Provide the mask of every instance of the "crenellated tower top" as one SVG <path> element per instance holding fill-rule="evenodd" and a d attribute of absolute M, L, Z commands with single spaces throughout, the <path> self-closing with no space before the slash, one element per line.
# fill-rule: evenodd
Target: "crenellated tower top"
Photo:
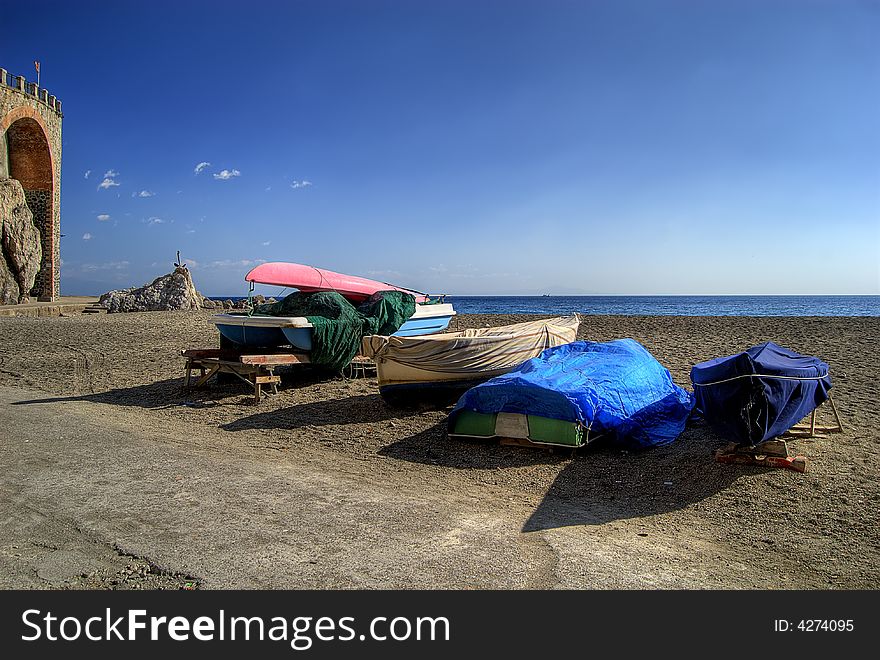
<path fill-rule="evenodd" d="M 54 96 L 49 94 L 45 88 L 41 88 L 35 83 L 26 80 L 24 76 L 15 76 L 6 72 L 8 71 L 0 67 L 0 86 L 9 87 L 35 99 L 44 104 L 60 116 L 63 116 L 61 101 Z"/>

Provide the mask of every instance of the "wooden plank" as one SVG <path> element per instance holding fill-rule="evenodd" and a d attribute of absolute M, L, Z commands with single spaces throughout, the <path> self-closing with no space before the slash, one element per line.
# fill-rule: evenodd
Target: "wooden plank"
<path fill-rule="evenodd" d="M 188 349 L 181 351 L 181 356 L 189 359 L 200 360 L 223 360 L 229 362 L 237 362 L 248 365 L 272 365 L 303 364 L 310 363 L 308 354 L 299 352 L 283 351 L 260 354 L 243 354 L 237 351 L 225 349 L 211 349 Z"/>
<path fill-rule="evenodd" d="M 188 349 L 181 351 L 181 356 L 188 358 L 202 359 L 203 358 L 219 358 L 224 357 L 228 359 L 230 358 L 234 358 L 238 355 L 236 352 L 225 349 L 215 349 Z"/>
<path fill-rule="evenodd" d="M 843 433 L 844 431 L 840 417 L 837 409 L 832 397 L 829 392 L 828 400 L 832 408 L 833 414 L 835 418 L 838 430 L 837 432 Z"/>
<path fill-rule="evenodd" d="M 811 431 L 810 427 L 797 425 L 790 428 L 785 435 L 790 435 L 796 437 L 808 438 L 812 436 L 819 437 L 820 433 L 824 434 L 831 433 L 840 433 L 840 426 L 815 426 Z"/>
<path fill-rule="evenodd" d="M 279 383 L 281 380 L 279 376 L 270 375 L 264 376 L 258 375 L 254 377 L 254 382 L 260 384 L 266 384 Z"/>
<path fill-rule="evenodd" d="M 276 366 L 294 364 L 309 364 L 310 360 L 308 355 L 304 353 L 278 353 L 276 354 L 248 355 L 241 355 L 239 359 L 242 364 L 253 365 L 271 365 Z"/>
<path fill-rule="evenodd" d="M 498 437 L 498 441 L 500 445 L 506 446 L 529 447 L 533 448 L 537 447 L 548 448 L 547 446 L 534 443 L 525 438 L 507 437 Z"/>
<path fill-rule="evenodd" d="M 261 369 L 260 365 L 255 365 L 243 363 L 237 360 L 214 360 L 209 358 L 204 361 L 210 361 L 219 365 L 229 371 L 244 374 L 258 373 Z"/>

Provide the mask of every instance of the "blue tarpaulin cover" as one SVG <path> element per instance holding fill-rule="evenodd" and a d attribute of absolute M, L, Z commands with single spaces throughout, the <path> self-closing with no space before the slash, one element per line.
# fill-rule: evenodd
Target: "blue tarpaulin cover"
<path fill-rule="evenodd" d="M 639 343 L 630 338 L 603 343 L 581 341 L 550 348 L 508 373 L 471 388 L 459 399 L 449 418 L 449 428 L 453 428 L 454 420 L 460 411 L 467 410 L 487 414 L 506 412 L 540 416 L 565 421 L 578 422 L 590 429 L 590 435 L 609 433 L 621 443 L 639 447 L 659 446 L 673 441 L 679 436 L 694 405 L 693 395 L 674 384 L 668 371 Z"/>
<path fill-rule="evenodd" d="M 828 364 L 815 357 L 802 355 L 767 341 L 736 355 L 713 359 L 696 365 L 691 369 L 691 379 L 694 385 L 697 406 L 707 421 L 722 435 L 741 444 L 753 445 L 778 436 L 802 419 L 827 399 L 831 384 Z"/>

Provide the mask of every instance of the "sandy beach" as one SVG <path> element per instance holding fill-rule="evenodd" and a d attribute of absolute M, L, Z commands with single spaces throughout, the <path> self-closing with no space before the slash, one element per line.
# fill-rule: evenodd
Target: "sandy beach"
<path fill-rule="evenodd" d="M 726 442 L 696 420 L 672 446 L 636 453 L 596 445 L 572 455 L 447 440 L 444 433 L 445 409 L 390 409 L 379 397 L 375 378 L 345 379 L 302 367 L 283 372 L 282 390 L 256 406 L 244 385 L 231 383 L 183 393 L 181 349 L 218 346 L 218 336 L 206 313 L 158 312 L 52 318 L 0 318 L 0 384 L 5 430 L 0 453 L 0 588 L 174 587 L 191 580 L 205 588 L 234 586 L 492 588 L 775 588 L 844 589 L 880 587 L 880 532 L 876 523 L 880 496 L 880 449 L 879 318 L 584 317 L 578 338 L 602 341 L 629 336 L 639 341 L 688 389 L 690 367 L 697 362 L 739 351 L 766 340 L 821 358 L 831 366 L 834 398 L 846 427 L 843 434 L 791 443 L 810 463 L 807 473 L 717 464 L 711 454 Z M 88 435 L 41 447 L 38 436 L 41 419 L 58 431 L 80 423 L 121 433 L 105 445 Z M 451 329 L 510 323 L 537 317 L 459 315 Z M 336 559 L 304 560 L 310 545 L 337 549 Z M 322 530 L 320 521 L 338 519 L 345 531 Z M 278 479 L 296 473 L 298 492 Z M 335 493 L 310 502 L 308 492 Z M 278 517 L 301 520 L 297 529 Z M 212 487 L 223 497 L 210 503 Z"/>

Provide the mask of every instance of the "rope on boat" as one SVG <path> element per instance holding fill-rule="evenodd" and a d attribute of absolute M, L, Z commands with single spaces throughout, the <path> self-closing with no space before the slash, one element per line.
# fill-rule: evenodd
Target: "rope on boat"
<path fill-rule="evenodd" d="M 802 377 L 784 376 L 764 374 L 744 374 L 721 380 L 707 383 L 701 383 L 693 382 L 694 386 L 710 386 L 725 383 L 744 378 L 765 378 L 783 380 L 808 381 L 809 380 L 821 380 L 829 376 L 828 371 L 823 375 L 812 377 Z"/>

